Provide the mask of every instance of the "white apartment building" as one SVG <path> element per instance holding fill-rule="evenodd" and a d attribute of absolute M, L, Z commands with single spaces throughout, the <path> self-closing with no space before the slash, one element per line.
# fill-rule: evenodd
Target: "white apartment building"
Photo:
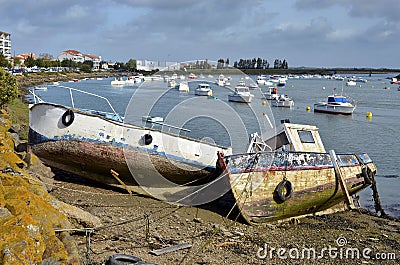
<path fill-rule="evenodd" d="M 2 53 L 5 57 L 7 60 L 11 59 L 11 40 L 10 38 L 11 34 L 4 32 L 0 31 L 0 53 Z"/>
<path fill-rule="evenodd" d="M 150 71 L 158 69 L 161 70 L 179 70 L 180 66 L 177 62 L 158 61 L 140 60 L 136 60 L 136 69 L 139 70 Z"/>
<path fill-rule="evenodd" d="M 84 58 L 83 54 L 81 52 L 74 50 L 66 50 L 62 52 L 61 52 L 59 56 L 58 55 L 58 60 L 60 61 L 67 60 L 71 60 L 75 62 L 81 62 L 83 63 L 85 59 Z"/>
<path fill-rule="evenodd" d="M 66 50 L 62 52 L 61 52 L 58 57 L 58 60 L 61 61 L 65 60 L 65 59 L 74 61 L 75 62 L 79 62 L 83 63 L 85 61 L 93 61 L 93 68 L 95 69 L 99 69 L 101 60 L 101 56 L 98 56 L 90 54 L 84 54 L 78 51 L 74 50 Z"/>

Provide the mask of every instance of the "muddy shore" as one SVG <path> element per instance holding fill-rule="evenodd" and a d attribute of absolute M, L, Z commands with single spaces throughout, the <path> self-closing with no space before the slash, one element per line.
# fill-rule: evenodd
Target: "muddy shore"
<path fill-rule="evenodd" d="M 138 257 L 147 262 L 158 264 L 319 264 L 400 264 L 400 221 L 392 218 L 385 219 L 363 209 L 326 215 L 314 216 L 278 223 L 270 223 L 259 226 L 246 225 L 235 210 L 228 216 L 230 208 L 224 208 L 216 202 L 198 207 L 179 207 L 142 196 L 131 195 L 122 190 L 115 190 L 87 181 L 82 181 L 79 177 L 58 172 L 51 195 L 69 204 L 79 207 L 100 218 L 104 226 L 94 229 L 90 235 L 90 246 L 88 250 L 88 234 L 84 232 L 72 232 L 73 236 L 77 242 L 82 264 L 104 264 L 109 256 L 115 254 L 126 254 Z M 157 256 L 151 253 L 152 250 L 178 245 L 184 243 L 191 244 L 190 248 L 175 251 Z"/>

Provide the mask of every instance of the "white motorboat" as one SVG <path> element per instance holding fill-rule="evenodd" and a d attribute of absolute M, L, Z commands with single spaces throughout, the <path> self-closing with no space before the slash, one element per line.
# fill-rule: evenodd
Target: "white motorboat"
<path fill-rule="evenodd" d="M 209 84 L 205 83 L 201 83 L 199 84 L 198 85 L 198 86 L 195 91 L 195 95 L 200 96 L 211 96 L 212 94 L 212 90 Z"/>
<path fill-rule="evenodd" d="M 228 100 L 234 102 L 247 103 L 251 103 L 251 102 L 254 97 L 254 95 L 250 93 L 249 89 L 250 88 L 242 84 L 239 84 L 239 85 L 235 87 L 235 92 L 231 94 L 228 95 Z"/>
<path fill-rule="evenodd" d="M 111 81 L 111 86 L 125 86 L 126 82 L 122 77 L 115 77 L 115 79 Z"/>
<path fill-rule="evenodd" d="M 226 84 L 227 78 L 224 78 L 226 77 L 222 74 L 220 74 L 217 80 L 218 87 L 219 86 L 225 86 Z"/>
<path fill-rule="evenodd" d="M 171 88 L 175 88 L 177 85 L 177 83 L 175 79 L 172 79 L 168 81 L 168 87 Z"/>
<path fill-rule="evenodd" d="M 292 108 L 294 105 L 294 101 L 286 95 L 282 94 L 281 94 L 278 99 L 274 100 L 271 102 L 272 106 L 277 107 L 287 107 Z"/>
<path fill-rule="evenodd" d="M 44 91 L 47 90 L 47 86 L 37 86 L 33 88 L 36 90 L 40 90 Z"/>
<path fill-rule="evenodd" d="M 269 91 L 265 93 L 263 93 L 266 99 L 269 100 L 275 100 L 279 99 L 279 96 L 281 96 L 277 93 L 278 89 L 277 87 L 269 87 Z"/>
<path fill-rule="evenodd" d="M 179 84 L 178 88 L 179 92 L 189 92 L 189 87 L 188 82 L 184 81 L 181 81 Z"/>
<path fill-rule="evenodd" d="M 346 97 L 341 95 L 329 95 L 327 101 L 325 102 L 321 102 L 314 104 L 314 112 L 328 113 L 332 114 L 336 114 L 351 115 L 354 111 L 356 107 L 356 106 L 349 102 L 348 102 Z"/>
<path fill-rule="evenodd" d="M 352 80 L 348 80 L 346 83 L 346 86 L 356 86 L 356 81 Z"/>
<path fill-rule="evenodd" d="M 163 117 L 153 116 L 142 116 L 142 121 L 153 123 L 162 123 L 164 121 Z"/>

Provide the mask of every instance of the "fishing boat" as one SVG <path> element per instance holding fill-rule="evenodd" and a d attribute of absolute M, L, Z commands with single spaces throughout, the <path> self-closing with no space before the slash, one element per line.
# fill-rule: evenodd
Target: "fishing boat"
<path fill-rule="evenodd" d="M 131 168 L 137 177 L 154 177 L 154 172 L 171 182 L 178 184 L 194 183 L 209 178 L 216 168 L 217 152 L 232 153 L 231 147 L 225 147 L 184 136 L 186 129 L 162 123 L 163 130 L 150 126 L 125 122 L 123 117 L 117 113 L 106 98 L 74 88 L 61 86 L 59 87 L 69 89 L 72 106 L 49 103 L 39 99 L 37 95 L 33 92 L 35 100 L 29 109 L 29 144 L 33 153 L 37 155 L 46 165 L 69 172 L 109 185 L 120 186 L 137 186 L 137 178 L 132 178 Z M 96 97 L 110 107 L 110 112 L 76 108 L 74 104 L 73 95 L 82 93 Z M 158 118 L 154 117 L 144 117 L 145 124 L 155 124 Z M 110 173 L 111 169 L 119 173 L 119 179 L 114 178 Z"/>
<path fill-rule="evenodd" d="M 227 80 L 223 74 L 220 74 L 218 77 L 217 82 L 218 86 L 223 86 L 221 87 L 225 86 L 226 82 L 226 80 Z"/>
<path fill-rule="evenodd" d="M 239 82 L 239 84 L 235 87 L 235 91 L 232 93 L 228 95 L 228 100 L 232 102 L 247 103 L 251 103 L 251 102 L 254 97 L 254 95 L 250 93 L 249 87 L 246 86 L 244 82 Z"/>
<path fill-rule="evenodd" d="M 212 90 L 209 84 L 205 83 L 200 83 L 196 89 L 195 90 L 195 95 L 200 96 L 211 96 L 212 94 Z"/>
<path fill-rule="evenodd" d="M 283 107 L 292 108 L 294 105 L 294 101 L 289 97 L 287 95 L 281 94 L 277 99 L 273 100 L 272 99 L 271 105 L 275 107 Z"/>
<path fill-rule="evenodd" d="M 346 97 L 342 95 L 329 95 L 326 102 L 321 102 L 314 104 L 314 112 L 327 113 L 332 114 L 336 114 L 351 115 L 354 111 L 356 107 L 355 105 L 349 102 L 348 101 Z"/>
<path fill-rule="evenodd" d="M 349 80 L 346 82 L 346 86 L 356 86 L 357 84 L 355 80 L 350 79 L 351 80 Z"/>
<path fill-rule="evenodd" d="M 269 87 L 269 91 L 264 93 L 263 94 L 267 100 L 278 100 L 280 95 L 276 92 L 278 92 L 278 88 L 276 87 Z"/>
<path fill-rule="evenodd" d="M 122 79 L 124 78 L 121 77 L 115 77 L 114 80 L 113 80 L 110 82 L 111 86 L 124 86 L 126 85 L 126 81 Z"/>
<path fill-rule="evenodd" d="M 276 132 L 272 135 L 263 139 L 256 134 L 252 134 L 252 142 L 247 153 L 243 154 L 225 155 L 219 152 L 218 166 L 221 170 L 221 174 L 229 182 L 231 193 L 238 208 L 245 220 L 251 224 L 257 224 L 324 212 L 344 210 L 355 207 L 351 196 L 369 186 L 376 172 L 376 167 L 367 154 L 336 154 L 334 150 L 326 152 L 316 126 L 309 125 L 293 124 L 289 122 L 285 122 L 278 126 Z"/>
<path fill-rule="evenodd" d="M 178 91 L 181 92 L 189 92 L 189 85 L 187 81 L 181 81 L 178 86 Z"/>
<path fill-rule="evenodd" d="M 47 86 L 41 85 L 43 86 L 35 86 L 34 88 L 35 90 L 39 90 L 46 91 L 48 89 Z"/>

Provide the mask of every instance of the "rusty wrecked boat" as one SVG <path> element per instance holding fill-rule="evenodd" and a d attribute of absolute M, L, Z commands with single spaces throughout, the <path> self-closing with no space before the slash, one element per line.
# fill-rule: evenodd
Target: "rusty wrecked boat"
<path fill-rule="evenodd" d="M 252 142 L 247 153 L 243 154 L 225 155 L 219 153 L 218 164 L 223 176 L 227 178 L 235 201 L 242 215 L 247 222 L 254 224 L 285 219 L 322 212 L 326 213 L 348 209 L 354 207 L 353 195 L 369 186 L 376 172 L 376 167 L 367 154 L 336 154 L 334 149 L 327 153 L 321 140 L 316 126 L 295 124 L 285 121 L 277 129 L 276 134 L 263 140 L 255 133 L 252 137 Z"/>
<path fill-rule="evenodd" d="M 159 173 L 167 180 L 180 185 L 199 182 L 209 177 L 211 173 L 216 170 L 217 152 L 232 153 L 231 147 L 226 147 L 190 138 L 181 134 L 185 129 L 172 126 L 162 123 L 162 128 L 152 126 L 153 121 L 146 118 L 145 124 L 136 125 L 126 122 L 115 110 L 107 98 L 77 89 L 63 86 L 56 87 L 69 90 L 71 106 L 57 104 L 45 102 L 32 91 L 34 101 L 29 108 L 29 144 L 31 151 L 39 157 L 45 164 L 104 184 L 121 187 L 128 186 L 137 186 L 139 178 L 150 178 L 154 174 Z M 96 97 L 112 110 L 108 112 L 77 108 L 73 96 L 84 94 L 90 97 Z M 110 173 L 111 169 L 118 174 L 118 178 Z M 163 183 L 153 183 L 158 186 Z"/>

